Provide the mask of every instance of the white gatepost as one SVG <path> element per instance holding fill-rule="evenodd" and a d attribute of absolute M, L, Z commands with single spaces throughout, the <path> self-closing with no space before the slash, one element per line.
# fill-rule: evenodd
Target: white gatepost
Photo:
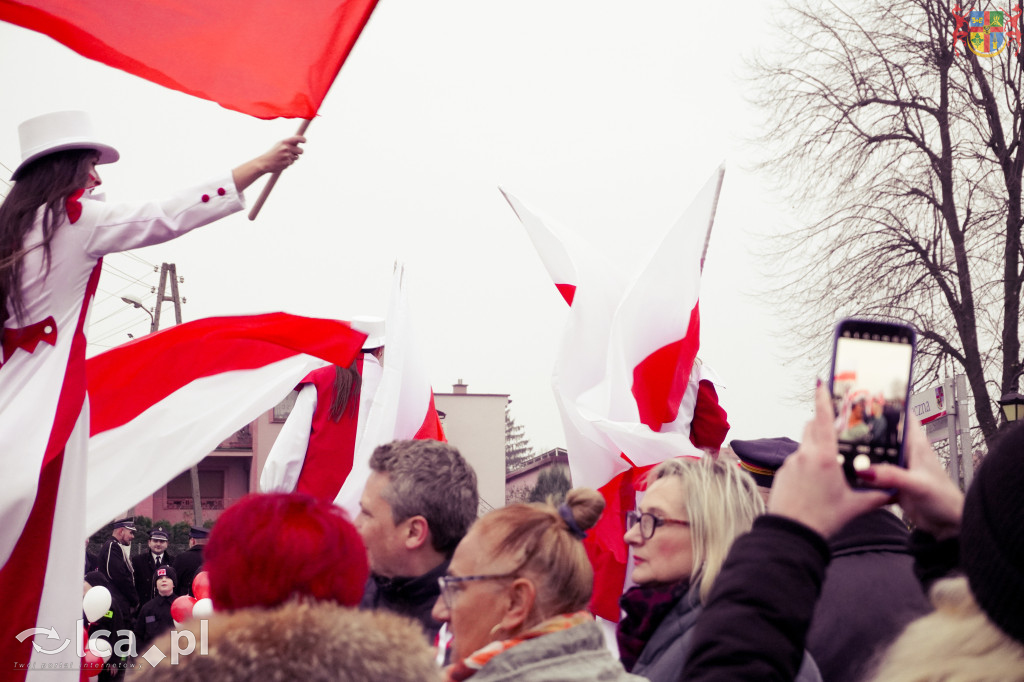
<path fill-rule="evenodd" d="M 967 388 L 966 375 L 958 374 L 939 385 L 911 395 L 909 411 L 916 415 L 925 428 L 929 440 L 932 444 L 945 440 L 949 440 L 949 476 L 958 486 L 962 476 L 965 489 L 969 486 L 974 475 L 969 420 L 969 396 Z"/>

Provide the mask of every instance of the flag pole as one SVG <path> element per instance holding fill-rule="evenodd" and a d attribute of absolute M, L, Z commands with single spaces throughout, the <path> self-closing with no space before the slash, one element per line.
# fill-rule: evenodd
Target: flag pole
<path fill-rule="evenodd" d="M 700 261 L 700 270 L 703 271 L 704 264 L 709 244 L 718 204 L 725 173 L 725 164 L 723 163 L 718 170 L 718 179 L 709 219 L 705 240 Z"/>
<path fill-rule="evenodd" d="M 280 176 L 281 170 L 272 174 L 249 213 L 247 218 L 251 221 L 255 220 L 265 202 Z M 305 133 L 312 119 L 304 119 L 300 125 L 296 134 L 301 137 Z"/>

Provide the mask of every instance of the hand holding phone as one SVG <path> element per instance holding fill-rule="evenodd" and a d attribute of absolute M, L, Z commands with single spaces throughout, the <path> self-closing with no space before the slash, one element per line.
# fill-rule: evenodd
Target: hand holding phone
<path fill-rule="evenodd" d="M 767 507 L 770 513 L 798 521 L 826 538 L 830 537 L 852 519 L 870 510 L 886 504 L 891 498 L 888 491 L 851 490 L 836 462 L 838 452 L 830 394 L 825 386 L 819 386 L 815 395 L 815 416 L 807 425 L 797 451 L 790 455 L 776 474 Z"/>
<path fill-rule="evenodd" d="M 908 325 L 857 319 L 845 319 L 837 325 L 834 340 L 830 389 L 840 454 L 843 458 L 843 470 L 850 485 L 859 487 L 858 472 L 866 471 L 871 465 L 884 463 L 905 467 L 904 439 L 916 341 L 915 333 Z"/>
<path fill-rule="evenodd" d="M 906 469 L 882 465 L 861 474 L 863 480 L 879 488 L 896 491 L 896 498 L 912 525 L 942 540 L 959 534 L 964 503 L 964 495 L 956 484 L 952 482 L 928 440 L 924 430 L 916 418 L 911 417 L 907 427 L 905 449 Z"/>

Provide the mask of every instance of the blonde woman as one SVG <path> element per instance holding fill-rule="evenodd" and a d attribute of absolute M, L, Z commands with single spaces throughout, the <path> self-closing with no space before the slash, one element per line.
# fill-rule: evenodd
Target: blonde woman
<path fill-rule="evenodd" d="M 653 681 L 677 680 L 689 653 L 692 630 L 735 538 L 750 530 L 755 518 L 764 512 L 764 504 L 752 477 L 732 463 L 720 462 L 707 457 L 700 459 L 671 459 L 649 472 L 647 489 L 636 511 L 628 514 L 625 541 L 632 549 L 633 561 L 632 579 L 637 585 L 625 593 L 620 602 L 625 614 L 618 627 L 617 636 L 621 659 L 626 669 Z M 808 656 L 798 679 L 809 680 L 821 679 Z"/>
<path fill-rule="evenodd" d="M 593 573 L 581 540 L 599 517 L 605 502 L 595 490 L 572 489 L 559 509 L 547 504 L 517 504 L 493 511 L 476 522 L 454 552 L 447 574 L 439 579 L 441 592 L 433 611 L 434 618 L 446 623 L 453 637 L 453 664 L 446 669 L 447 680 L 538 682 L 576 680 L 643 680 L 626 672 L 605 647 L 602 632 L 586 609 L 592 595 Z"/>

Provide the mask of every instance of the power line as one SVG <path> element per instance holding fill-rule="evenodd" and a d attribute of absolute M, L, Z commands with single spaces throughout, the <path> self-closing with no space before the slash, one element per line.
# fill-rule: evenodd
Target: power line
<path fill-rule="evenodd" d="M 139 278 L 134 276 L 115 266 L 109 265 L 105 261 L 103 270 L 112 275 L 133 283 L 137 283 L 147 287 L 152 287 L 153 285 L 145 282 Z"/>
<path fill-rule="evenodd" d="M 121 252 L 117 254 L 125 257 L 130 258 L 152 269 L 154 273 L 158 272 L 159 267 L 154 264 L 147 261 L 133 252 L 129 251 L 127 252 Z"/>

